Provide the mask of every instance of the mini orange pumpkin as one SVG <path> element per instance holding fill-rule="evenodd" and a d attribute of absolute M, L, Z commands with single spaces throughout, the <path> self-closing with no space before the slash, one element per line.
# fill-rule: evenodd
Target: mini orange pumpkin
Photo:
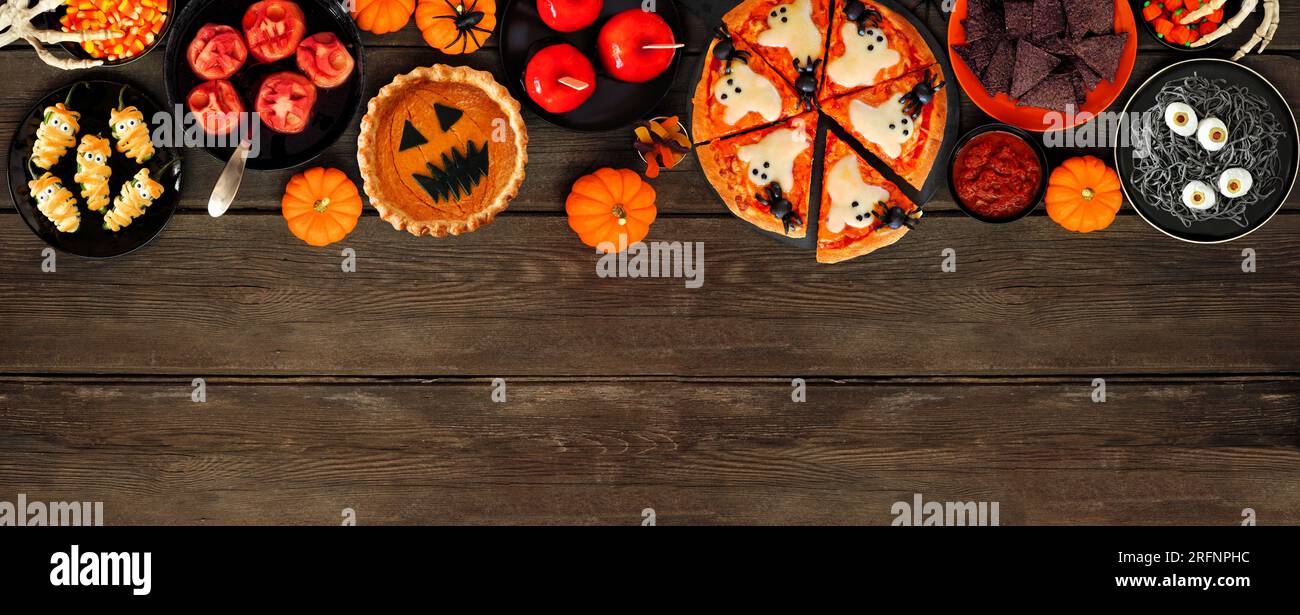
<path fill-rule="evenodd" d="M 1049 217 L 1066 229 L 1074 232 L 1087 233 L 1108 228 L 1115 220 L 1123 202 L 1120 181 L 1117 173 L 1096 157 L 1085 156 L 1067 160 L 1052 172 L 1045 200 Z"/>
<path fill-rule="evenodd" d="M 415 14 L 417 26 L 428 44 L 441 52 L 455 55 L 475 52 L 485 44 L 494 31 L 497 21 L 495 0 L 419 0 Z"/>
<path fill-rule="evenodd" d="M 395 32 L 403 28 L 408 24 L 415 9 L 415 0 L 355 0 L 356 11 L 351 14 L 360 29 L 379 35 Z"/>
<path fill-rule="evenodd" d="M 317 167 L 294 176 L 288 183 L 282 202 L 282 213 L 288 224 L 290 230 L 296 237 L 313 246 L 322 247 L 341 241 L 355 229 L 362 211 L 362 203 L 357 187 L 342 170 Z"/>
<path fill-rule="evenodd" d="M 566 203 L 569 224 L 585 244 L 606 253 L 624 251 L 630 246 L 644 240 L 657 216 L 655 190 L 632 170 L 604 168 L 581 178 L 575 183 Z"/>

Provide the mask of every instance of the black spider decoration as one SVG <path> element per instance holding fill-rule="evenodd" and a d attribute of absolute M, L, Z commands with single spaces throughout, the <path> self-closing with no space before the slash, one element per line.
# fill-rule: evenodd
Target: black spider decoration
<path fill-rule="evenodd" d="M 782 188 L 778 182 L 772 182 L 765 188 L 764 192 L 756 196 L 758 201 L 769 208 L 770 213 L 782 222 L 787 236 L 793 228 L 801 228 L 805 222 L 794 210 L 794 205 L 786 197 Z"/>
<path fill-rule="evenodd" d="M 751 56 L 749 52 L 736 49 L 733 38 L 725 25 L 721 25 L 715 31 L 714 35 L 718 42 L 713 49 L 713 58 L 725 64 L 724 74 L 731 75 L 733 63 L 738 60 L 745 63 L 749 62 Z"/>
<path fill-rule="evenodd" d="M 935 94 L 941 90 L 947 84 L 942 81 L 928 69 L 923 80 L 915 86 L 906 94 L 902 96 L 903 112 L 916 120 L 924 108 L 932 102 Z"/>
<path fill-rule="evenodd" d="M 878 211 L 873 212 L 883 226 L 895 230 L 905 227 L 913 230 L 925 214 L 920 207 L 910 212 L 898 206 L 892 206 L 885 202 L 881 202 L 875 207 L 883 209 L 883 214 Z"/>
<path fill-rule="evenodd" d="M 858 27 L 858 32 L 860 36 L 865 36 L 868 29 L 879 27 L 884 16 L 875 8 L 867 6 L 860 0 L 849 0 L 844 8 L 845 17 L 850 21 L 856 23 Z"/>
<path fill-rule="evenodd" d="M 805 111 L 810 111 L 814 108 L 818 87 L 818 70 L 822 61 L 809 59 L 806 64 L 796 58 L 793 63 L 798 73 L 795 85 L 800 101 L 800 107 Z"/>
<path fill-rule="evenodd" d="M 454 2 L 450 0 L 443 0 L 452 14 L 436 16 L 435 19 L 444 19 L 452 21 L 457 31 L 456 37 L 441 50 L 450 52 L 459 42 L 461 54 L 468 52 L 471 40 L 479 48 L 493 32 L 478 25 L 485 19 L 485 12 L 478 10 L 479 0 L 471 0 L 468 6 L 463 2 Z"/>

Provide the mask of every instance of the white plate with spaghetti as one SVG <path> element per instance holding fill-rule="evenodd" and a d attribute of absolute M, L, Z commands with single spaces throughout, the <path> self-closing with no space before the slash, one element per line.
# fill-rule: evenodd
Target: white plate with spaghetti
<path fill-rule="evenodd" d="M 1139 88 L 1126 107 L 1122 122 L 1124 139 L 1116 146 L 1116 160 L 1126 198 L 1148 223 L 1172 237 L 1192 243 L 1213 244 L 1236 240 L 1261 228 L 1276 215 L 1292 191 L 1300 165 L 1296 120 L 1286 100 L 1266 78 L 1240 64 L 1218 59 L 1194 59 L 1175 64 L 1158 73 Z"/>

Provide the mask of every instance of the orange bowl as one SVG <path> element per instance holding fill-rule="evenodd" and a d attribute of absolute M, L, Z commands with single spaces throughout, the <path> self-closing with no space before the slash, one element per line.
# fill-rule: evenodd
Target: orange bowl
<path fill-rule="evenodd" d="M 968 15 L 968 0 L 956 0 L 949 24 L 948 40 L 950 60 L 961 87 L 973 103 L 988 115 L 1004 123 L 1035 132 L 1072 128 L 1088 121 L 1108 108 L 1117 100 L 1132 75 L 1137 54 L 1138 34 L 1134 15 L 1128 0 L 1115 0 L 1115 33 L 1125 32 L 1129 35 L 1123 53 L 1115 81 L 1103 81 L 1088 97 L 1081 109 L 1072 116 L 1066 116 L 1064 122 L 1053 125 L 1051 115 L 1057 112 L 1031 107 L 1019 107 L 1007 94 L 988 95 L 979 79 L 953 50 L 952 46 L 967 42 L 966 32 L 962 22 Z"/>

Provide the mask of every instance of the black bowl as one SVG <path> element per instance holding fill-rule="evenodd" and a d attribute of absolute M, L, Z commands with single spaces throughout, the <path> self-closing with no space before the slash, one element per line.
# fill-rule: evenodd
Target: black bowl
<path fill-rule="evenodd" d="M 253 170 L 282 170 L 301 166 L 316 158 L 338 141 L 352 124 L 362 105 L 365 80 L 363 50 L 360 32 L 344 7 L 346 3 L 335 0 L 296 0 L 306 17 L 306 36 L 324 32 L 335 33 L 356 61 L 354 72 L 347 82 L 334 89 L 318 89 L 317 101 L 306 131 L 293 135 L 276 133 L 263 124 L 259 135 L 261 147 L 259 155 L 248 159 L 247 168 Z M 210 23 L 229 25 L 242 32 L 242 17 L 254 0 L 190 0 L 179 13 L 168 44 L 163 76 L 170 106 L 185 108 L 187 96 L 193 88 L 206 81 L 193 73 L 186 56 L 188 45 L 201 27 Z M 260 63 L 250 54 L 244 67 L 230 79 L 249 113 L 253 113 L 253 103 L 264 78 L 275 72 L 286 71 L 300 73 L 294 56 L 269 64 Z M 229 160 L 235 148 L 231 147 L 204 147 L 207 152 L 223 162 Z"/>
<path fill-rule="evenodd" d="M 1143 24 L 1146 31 L 1151 37 L 1165 47 L 1185 53 L 1199 53 L 1215 48 L 1228 36 L 1224 37 L 1204 46 L 1196 48 L 1173 44 L 1157 34 L 1152 24 L 1143 18 L 1142 12 L 1147 0 L 1131 0 L 1135 19 Z M 1241 0 L 1227 0 L 1223 8 L 1225 16 L 1225 21 L 1240 10 Z M 1159 0 L 1149 0 L 1154 3 Z"/>
<path fill-rule="evenodd" d="M 106 81 L 81 81 L 57 89 L 36 102 L 18 124 L 9 147 L 7 173 L 11 197 L 23 220 L 35 234 L 52 247 L 69 254 L 94 259 L 105 259 L 126 255 L 152 242 L 168 224 L 176 207 L 182 185 L 183 162 L 172 164 L 162 178 L 154 177 L 165 186 L 165 193 L 129 226 L 116 233 L 101 229 L 102 215 L 87 210 L 74 181 L 76 150 L 69 151 L 52 170 L 77 197 L 82 219 L 81 230 L 71 234 L 59 232 L 37 208 L 27 189 L 27 183 L 31 178 L 27 166 L 44 109 L 67 98 L 70 88 L 76 87 L 70 107 L 81 114 L 81 135 L 92 134 L 110 138 L 109 113 L 116 105 L 124 84 Z M 181 158 L 179 151 L 159 146 L 153 158 L 141 166 L 115 151 L 108 165 L 113 171 L 110 188 L 115 198 L 123 183 L 142 167 L 148 168 L 154 176 L 163 166 Z M 148 122 L 163 110 L 138 88 L 126 85 L 125 102 L 139 108 Z"/>
<path fill-rule="evenodd" d="M 505 83 L 515 97 L 546 121 L 563 128 L 586 132 L 603 131 L 626 127 L 654 111 L 667 96 L 675 83 L 684 53 L 680 48 L 671 66 L 657 78 L 645 83 L 629 83 L 614 79 L 604 72 L 597 51 L 597 38 L 602 26 L 616 14 L 643 6 L 642 0 L 606 0 L 600 18 L 592 26 L 574 33 L 561 33 L 548 28 L 538 14 L 535 0 L 511 0 L 501 13 L 499 42 L 502 65 L 506 76 Z M 523 80 L 528 61 L 540 49 L 558 42 L 567 42 L 583 52 L 592 62 L 597 74 L 596 92 L 588 101 L 576 110 L 563 114 L 555 114 L 545 111 L 528 96 Z M 659 15 L 667 21 L 679 43 L 688 41 L 677 4 L 671 0 L 660 0 L 657 5 Z"/>
<path fill-rule="evenodd" d="M 1029 132 L 1006 124 L 994 123 L 979 127 L 968 132 L 958 141 L 950 153 L 947 165 L 947 172 L 949 188 L 954 200 L 960 209 L 973 219 L 990 224 L 1008 224 L 1024 218 L 1040 206 L 1044 199 L 1048 188 L 1050 168 L 1046 152 L 1042 144 Z M 965 147 L 977 136 L 994 132 L 1001 132 L 1010 134 L 1019 138 L 1025 142 L 1034 150 L 1042 171 L 1038 189 L 1030 205 L 1017 215 L 1001 218 L 991 218 L 980 214 L 970 209 L 959 197 L 955 184 L 954 169 L 956 161 Z"/>
<path fill-rule="evenodd" d="M 103 62 L 102 67 L 116 67 L 130 64 L 142 58 L 167 39 L 173 23 L 176 17 L 178 1 L 172 0 L 163 26 L 152 44 L 148 45 L 138 54 L 129 58 L 110 61 L 96 58 L 87 53 L 79 43 L 71 42 L 64 42 L 59 45 L 68 53 L 75 58 L 85 60 L 99 60 Z M 66 12 L 61 8 L 43 14 L 46 29 L 59 31 L 62 27 L 60 19 Z"/>

